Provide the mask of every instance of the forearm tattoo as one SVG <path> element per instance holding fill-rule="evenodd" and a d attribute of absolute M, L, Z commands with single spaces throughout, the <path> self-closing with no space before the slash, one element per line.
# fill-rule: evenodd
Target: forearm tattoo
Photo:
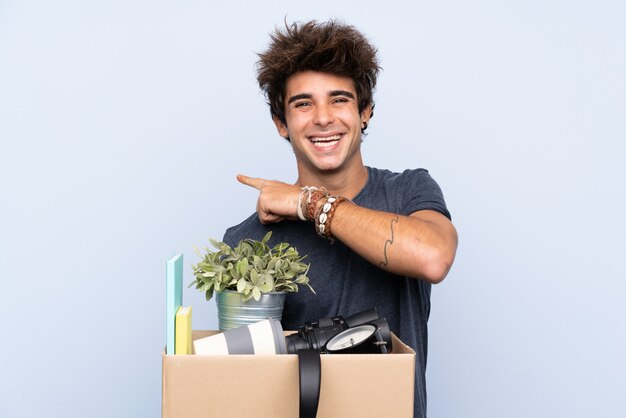
<path fill-rule="evenodd" d="M 390 233 L 391 237 L 385 242 L 384 247 L 384 261 L 379 262 L 379 267 L 386 267 L 388 266 L 388 262 L 387 249 L 389 245 L 393 244 L 394 240 L 394 233 L 393 226 L 395 221 L 395 223 L 399 222 L 399 220 L 398 216 L 395 216 L 395 218 L 391 220 L 390 227 Z"/>

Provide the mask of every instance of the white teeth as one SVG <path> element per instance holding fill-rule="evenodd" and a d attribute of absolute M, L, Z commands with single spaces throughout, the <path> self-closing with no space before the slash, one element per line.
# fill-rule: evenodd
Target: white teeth
<path fill-rule="evenodd" d="M 323 148 L 330 147 L 336 144 L 339 141 L 326 141 L 322 142 L 313 142 L 314 146 L 318 148 Z"/>
<path fill-rule="evenodd" d="M 341 135 L 333 135 L 335 136 L 325 137 L 311 137 L 310 140 L 315 143 L 326 142 L 332 142 L 336 141 L 340 139 Z"/>

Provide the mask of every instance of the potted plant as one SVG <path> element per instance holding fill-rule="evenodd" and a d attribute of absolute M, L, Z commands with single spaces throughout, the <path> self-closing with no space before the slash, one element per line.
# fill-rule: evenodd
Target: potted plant
<path fill-rule="evenodd" d="M 243 239 L 233 249 L 227 244 L 210 239 L 211 243 L 218 251 L 210 251 L 206 247 L 204 255 L 195 247 L 197 255 L 203 260 L 192 266 L 195 279 L 188 287 L 195 285 L 198 290 L 204 292 L 208 301 L 216 293 L 218 311 L 219 329 L 226 330 L 253 323 L 266 318 L 281 319 L 286 292 L 298 292 L 298 285 L 305 285 L 315 293 L 309 282 L 307 275 L 310 266 L 302 262 L 305 256 L 301 256 L 295 248 L 283 242 L 269 248 L 267 244 L 272 234 L 270 230 L 261 241 L 251 239 Z"/>

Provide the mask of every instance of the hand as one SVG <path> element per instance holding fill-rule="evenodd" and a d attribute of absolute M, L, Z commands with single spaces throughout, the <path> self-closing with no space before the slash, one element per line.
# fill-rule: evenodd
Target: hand
<path fill-rule="evenodd" d="M 291 220 L 298 219 L 297 212 L 298 199 L 302 189 L 298 185 L 293 185 L 277 181 L 250 177 L 239 174 L 236 179 L 241 183 L 259 190 L 259 196 L 256 209 L 259 219 L 262 224 L 274 223 L 282 221 L 286 219 Z"/>

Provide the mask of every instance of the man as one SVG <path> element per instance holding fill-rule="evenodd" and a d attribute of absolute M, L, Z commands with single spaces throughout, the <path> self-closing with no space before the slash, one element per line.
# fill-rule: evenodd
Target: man
<path fill-rule="evenodd" d="M 396 173 L 364 166 L 361 154 L 362 135 L 373 116 L 374 103 L 372 96 L 379 68 L 375 49 L 355 28 L 333 21 L 323 23 L 293 24 L 282 31 L 277 30 L 267 51 L 259 56 L 258 81 L 268 100 L 272 117 L 279 134 L 291 143 L 297 163 L 298 177 L 295 184 L 238 175 L 238 181 L 259 191 L 256 213 L 239 225 L 228 229 L 224 237 L 226 244 L 235 245 L 243 238 L 261 239 L 268 230 L 273 231 L 271 243 L 288 242 L 304 254 L 311 265 L 308 275 L 317 294 L 303 291 L 288 296 L 283 315 L 283 328 L 296 329 L 305 322 L 340 315 L 346 316 L 373 307 L 388 320 L 391 330 L 416 351 L 415 417 L 426 417 L 425 373 L 427 349 L 427 322 L 429 314 L 431 284 L 444 280 L 453 262 L 457 245 L 457 235 L 439 187 L 425 169 L 417 169 Z"/>

